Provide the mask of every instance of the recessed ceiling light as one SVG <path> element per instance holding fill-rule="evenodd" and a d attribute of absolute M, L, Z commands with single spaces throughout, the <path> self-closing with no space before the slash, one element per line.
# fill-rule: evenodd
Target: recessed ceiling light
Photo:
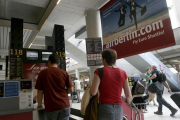
<path fill-rule="evenodd" d="M 58 0 L 57 4 L 59 4 L 61 0 Z"/>

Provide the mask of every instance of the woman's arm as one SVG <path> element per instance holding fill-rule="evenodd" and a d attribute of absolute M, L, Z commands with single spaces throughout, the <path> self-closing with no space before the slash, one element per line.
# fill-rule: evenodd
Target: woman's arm
<path fill-rule="evenodd" d="M 90 90 L 90 94 L 93 95 L 93 96 L 97 94 L 100 82 L 100 79 L 98 75 L 96 74 L 94 74 L 93 82 L 91 87 Z"/>
<path fill-rule="evenodd" d="M 124 86 L 123 86 L 125 94 L 127 101 L 128 105 L 131 105 L 132 99 L 132 97 L 129 85 L 128 81 L 128 77 L 125 81 Z"/>

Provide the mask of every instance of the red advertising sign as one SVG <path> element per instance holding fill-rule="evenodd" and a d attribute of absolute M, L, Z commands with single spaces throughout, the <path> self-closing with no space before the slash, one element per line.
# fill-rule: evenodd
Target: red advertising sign
<path fill-rule="evenodd" d="M 111 48 L 116 50 L 119 58 L 127 57 L 133 55 L 158 49 L 170 46 L 175 45 L 175 41 L 172 29 L 167 6 L 166 1 L 167 0 L 121 0 L 123 1 L 116 0 L 112 0 L 102 8 L 101 9 L 101 16 L 103 35 L 103 49 Z"/>
<path fill-rule="evenodd" d="M 48 68 L 48 64 L 46 63 L 23 63 L 23 75 L 24 79 L 33 79 L 35 82 L 37 80 L 38 76 L 39 73 L 43 70 L 47 68 Z"/>

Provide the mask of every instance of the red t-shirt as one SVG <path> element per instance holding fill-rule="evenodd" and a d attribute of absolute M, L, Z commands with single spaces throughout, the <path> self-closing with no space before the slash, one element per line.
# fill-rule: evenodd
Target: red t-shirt
<path fill-rule="evenodd" d="M 73 87 L 72 83 L 69 76 L 67 72 L 61 69 L 53 67 L 50 67 L 40 72 L 40 75 L 39 73 L 35 88 L 38 90 L 43 90 L 44 92 L 44 98 L 45 108 L 46 112 L 51 112 L 60 110 L 71 107 L 70 106 L 69 99 L 66 89 L 67 88 Z"/>
<path fill-rule="evenodd" d="M 100 95 L 99 102 L 109 104 L 117 104 L 122 105 L 121 96 L 122 89 L 125 81 L 127 79 L 127 75 L 125 71 L 119 68 L 113 68 L 107 67 L 103 67 L 103 72 L 102 79 L 100 85 L 100 90 L 99 88 Z M 95 71 L 95 74 L 99 75 L 98 72 L 97 68 Z"/>

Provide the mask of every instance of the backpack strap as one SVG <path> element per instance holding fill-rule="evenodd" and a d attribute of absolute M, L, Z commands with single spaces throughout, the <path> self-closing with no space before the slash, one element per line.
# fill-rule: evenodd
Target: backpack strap
<path fill-rule="evenodd" d="M 103 68 L 98 68 L 98 70 L 97 68 L 100 80 L 99 88 L 100 90 L 100 86 L 103 74 Z"/>
<path fill-rule="evenodd" d="M 99 68 L 97 69 L 98 71 L 98 75 L 99 73 L 100 82 L 102 80 L 103 70 L 103 68 Z"/>

